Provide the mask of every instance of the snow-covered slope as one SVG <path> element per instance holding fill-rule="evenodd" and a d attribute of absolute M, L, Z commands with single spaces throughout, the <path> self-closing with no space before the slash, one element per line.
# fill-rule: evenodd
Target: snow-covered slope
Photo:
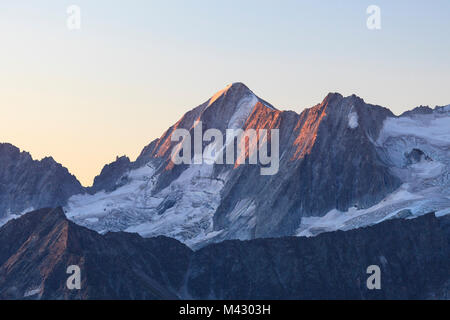
<path fill-rule="evenodd" d="M 128 174 L 129 183 L 108 194 L 104 191 L 91 195 L 78 195 L 71 198 L 65 210 L 68 218 L 75 222 L 100 232 L 113 231 L 121 231 L 136 232 L 146 237 L 164 235 L 182 240 L 189 245 L 202 241 L 214 235 L 212 217 L 220 201 L 220 192 L 223 187 L 223 177 L 212 177 L 213 165 L 207 165 L 197 166 L 193 165 L 188 168 L 174 181 L 169 186 L 158 192 L 154 193 L 157 176 L 154 168 L 145 166 L 139 169 L 132 170 Z"/>

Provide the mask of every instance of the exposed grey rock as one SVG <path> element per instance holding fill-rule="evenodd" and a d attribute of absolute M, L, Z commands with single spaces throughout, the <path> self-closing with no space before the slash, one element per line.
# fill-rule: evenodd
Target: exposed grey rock
<path fill-rule="evenodd" d="M 431 161 L 433 160 L 428 156 L 421 150 L 416 148 L 415 148 L 410 152 L 405 154 L 406 161 L 406 165 L 410 165 L 412 164 L 421 162 L 422 160 Z"/>
<path fill-rule="evenodd" d="M 403 116 L 413 116 L 419 114 L 429 114 L 433 113 L 433 109 L 428 106 L 420 106 L 410 110 L 409 110 L 401 114 L 401 118 Z"/>
<path fill-rule="evenodd" d="M 31 210 L 39 208 L 65 205 L 68 198 L 75 194 L 83 193 L 84 189 L 75 177 L 69 173 L 69 171 L 50 157 L 45 158 L 40 161 L 33 160 L 29 153 L 25 152 L 20 152 L 18 148 L 10 144 L 4 143 L 0 145 L 0 219 L 9 214 L 20 214 L 27 209 Z"/>
<path fill-rule="evenodd" d="M 281 112 L 275 127 L 280 129 L 281 155 L 280 172 L 274 176 L 261 176 L 256 168 L 247 165 L 233 172 L 233 176 L 225 187 L 223 199 L 214 217 L 215 230 L 228 229 L 232 223 L 227 216 L 241 199 L 251 198 L 256 204 L 256 226 L 249 231 L 249 238 L 286 235 L 292 235 L 300 223 L 302 216 L 320 216 L 335 208 L 346 212 L 350 207 L 367 208 L 382 200 L 385 196 L 400 186 L 401 181 L 390 172 L 388 167 L 380 158 L 372 141 L 376 140 L 384 119 L 392 114 L 389 110 L 381 107 L 367 104 L 361 99 L 355 96 L 345 98 L 338 94 L 329 94 L 322 103 L 297 115 L 291 112 Z M 259 128 L 258 122 L 266 123 L 267 114 L 256 109 L 248 122 Z M 355 128 L 349 128 L 349 117 L 350 113 L 356 113 L 359 125 Z M 243 221 L 236 232 L 240 232 L 242 226 L 249 222 Z M 236 237 L 231 230 L 225 237 Z M 261 114 L 261 119 L 251 119 Z"/>
<path fill-rule="evenodd" d="M 88 192 L 93 194 L 100 191 L 104 191 L 109 192 L 113 191 L 119 187 L 124 185 L 128 182 L 127 178 L 126 173 L 130 168 L 131 163 L 129 158 L 125 156 L 117 157 L 115 161 L 107 165 L 105 165 L 100 174 L 94 180 L 93 187 L 87 188 Z"/>

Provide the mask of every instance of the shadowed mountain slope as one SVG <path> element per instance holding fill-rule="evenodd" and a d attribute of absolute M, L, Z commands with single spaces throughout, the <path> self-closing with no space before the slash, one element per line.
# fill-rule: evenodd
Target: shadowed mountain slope
<path fill-rule="evenodd" d="M 450 265 L 449 254 L 450 219 L 446 217 L 438 219 L 432 214 L 409 220 L 397 219 L 386 221 L 374 226 L 350 231 L 325 233 L 313 238 L 298 238 L 292 237 L 243 241 L 233 240 L 207 246 L 195 252 L 177 241 L 162 237 L 145 239 L 135 234 L 121 233 L 111 233 L 101 235 L 68 221 L 60 209 L 43 209 L 9 222 L 0 229 L 0 298 L 5 299 L 203 299 L 406 299 L 449 298 Z M 369 265 L 378 265 L 381 269 L 381 290 L 368 290 L 366 284 L 367 275 L 366 270 Z M 78 265 L 81 270 L 81 290 L 67 290 L 66 281 L 69 276 L 66 272 L 69 265 Z"/>
<path fill-rule="evenodd" d="M 66 205 L 67 199 L 76 194 L 83 193 L 84 189 L 74 175 L 71 175 L 67 169 L 50 157 L 45 158 L 39 161 L 33 160 L 30 154 L 26 152 L 22 152 L 16 147 L 10 144 L 4 143 L 0 143 L 0 221 L 10 215 L 15 215 L 36 209 L 47 207 L 53 207 Z"/>

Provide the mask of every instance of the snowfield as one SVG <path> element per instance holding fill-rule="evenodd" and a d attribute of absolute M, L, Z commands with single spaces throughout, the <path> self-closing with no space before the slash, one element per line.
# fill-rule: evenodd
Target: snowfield
<path fill-rule="evenodd" d="M 109 231 L 123 231 L 137 233 L 145 237 L 163 235 L 175 238 L 190 245 L 206 240 L 219 233 L 213 231 L 213 215 L 220 202 L 220 192 L 223 186 L 223 180 L 227 177 L 212 178 L 213 165 L 192 165 L 186 170 L 168 187 L 153 195 L 154 182 L 157 178 L 153 175 L 154 169 L 146 167 L 133 171 L 129 175 L 132 179 L 130 183 L 110 193 L 100 192 L 94 195 L 78 195 L 71 198 L 68 205 L 65 209 L 67 217 L 76 223 L 103 233 Z M 163 213 L 159 214 L 161 206 L 168 207 Z"/>
<path fill-rule="evenodd" d="M 414 115 L 413 117 L 407 117 L 407 116 L 395 118 L 389 118 L 385 120 L 384 127 L 377 142 L 382 144 L 387 139 L 391 137 L 414 137 L 418 139 L 422 139 L 435 146 L 449 147 L 450 143 L 450 111 L 448 112 L 435 112 L 432 114 Z"/>

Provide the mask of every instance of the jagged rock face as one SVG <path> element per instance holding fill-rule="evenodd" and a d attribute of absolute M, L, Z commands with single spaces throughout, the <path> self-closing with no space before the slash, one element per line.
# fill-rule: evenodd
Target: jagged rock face
<path fill-rule="evenodd" d="M 121 233 L 102 235 L 74 224 L 66 219 L 61 209 L 43 209 L 23 216 L 19 219 L 11 221 L 0 229 L 0 298 L 5 299 L 165 299 L 174 299 L 182 283 L 191 251 L 178 241 L 162 237 L 150 239 L 144 239 L 134 234 Z M 66 281 L 69 276 L 66 272 L 70 265 L 78 265 L 81 270 L 81 290 L 69 290 L 66 285 Z"/>
<path fill-rule="evenodd" d="M 411 220 L 391 220 L 372 227 L 358 229 L 344 232 L 340 231 L 322 234 L 313 238 L 295 238 L 261 239 L 246 241 L 226 241 L 222 243 L 210 245 L 196 252 L 189 268 L 187 290 L 192 297 L 203 299 L 394 299 L 423 299 L 432 298 L 448 299 L 450 293 L 448 289 L 449 273 L 449 240 L 448 223 L 444 218 L 440 221 L 432 214 Z M 368 290 L 366 283 L 368 277 L 367 270 L 369 265 L 378 265 L 381 270 L 381 290 Z"/>
<path fill-rule="evenodd" d="M 409 110 L 401 114 L 401 116 L 412 116 L 420 114 L 431 114 L 433 113 L 433 109 L 427 106 L 420 106 L 410 110 Z"/>
<path fill-rule="evenodd" d="M 75 194 L 84 192 L 83 188 L 76 178 L 68 172 L 68 170 L 56 162 L 51 158 L 45 158 L 40 161 L 36 161 L 31 158 L 30 154 L 23 152 L 10 144 L 0 144 L 0 220 L 8 215 L 20 214 L 27 210 L 30 211 L 37 208 L 49 207 L 65 205 L 68 198 Z"/>
<path fill-rule="evenodd" d="M 117 157 L 115 161 L 110 164 L 106 165 L 102 170 L 99 176 L 95 177 L 94 181 L 93 186 L 88 188 L 89 193 L 93 194 L 100 191 L 111 192 L 121 186 L 126 184 L 127 181 L 124 175 L 129 169 L 131 163 L 129 158 L 125 156 Z"/>
<path fill-rule="evenodd" d="M 65 209 L 70 219 L 89 228 L 99 231 L 122 231 L 137 232 L 146 237 L 161 235 L 173 237 L 195 248 L 227 239 L 248 239 L 302 234 L 313 235 L 327 230 L 348 229 L 379 222 L 398 211 L 410 208 L 413 194 L 427 186 L 429 177 L 423 177 L 423 166 L 438 166 L 431 169 L 435 185 L 440 184 L 439 195 L 425 206 L 418 204 L 421 198 L 430 193 L 431 189 L 417 195 L 417 208 L 411 211 L 415 215 L 450 207 L 448 177 L 437 182 L 438 168 L 448 166 L 448 140 L 437 148 L 427 139 L 410 138 L 412 133 L 395 130 L 406 121 L 421 123 L 432 121 L 420 117 L 428 117 L 442 121 L 450 119 L 447 107 L 437 108 L 430 113 L 419 108 L 411 115 L 396 117 L 386 108 L 368 104 L 356 96 L 345 97 L 332 92 L 319 104 L 298 114 L 291 111 L 279 111 L 255 95 L 244 84 L 236 83 L 219 92 L 206 102 L 187 113 L 158 139 L 148 144 L 135 162 L 118 161 L 106 168 L 96 180 L 105 182 L 102 187 L 106 193 L 72 197 Z M 171 139 L 175 129 L 187 129 L 193 138 L 195 129 L 201 123 L 203 132 L 209 129 L 217 129 L 225 135 L 225 130 L 231 128 L 254 129 L 279 129 L 279 172 L 271 176 L 261 176 L 261 165 L 248 165 L 248 157 L 258 149 L 245 145 L 246 164 L 174 165 L 171 155 L 178 142 Z M 443 121 L 438 123 L 437 139 L 445 140 L 447 127 Z M 331 225 L 327 215 L 331 213 L 337 221 Z M 376 207 L 381 202 L 385 202 L 387 206 Z M 407 191 L 407 199 L 400 201 Z M 316 222 L 310 220 L 324 217 Z M 421 183 L 410 183 L 415 179 Z M 427 164 L 422 161 L 434 160 Z M 204 142 L 203 149 L 209 144 Z M 392 203 L 391 194 L 396 202 Z"/>
<path fill-rule="evenodd" d="M 254 225 L 246 238 L 291 235 L 300 224 L 301 218 L 307 216 L 320 216 L 335 208 L 345 212 L 351 207 L 367 208 L 382 200 L 385 196 L 400 186 L 400 180 L 391 173 L 386 165 L 382 162 L 372 141 L 376 139 L 381 128 L 384 119 L 392 114 L 389 110 L 376 106 L 368 105 L 355 96 L 344 98 L 338 94 L 330 94 L 321 104 L 305 111 L 300 115 L 290 112 L 281 112 L 262 110 L 255 109 L 246 124 L 246 128 L 264 128 L 268 126 L 280 129 L 281 153 L 280 171 L 277 175 L 266 177 L 260 175 L 249 167 L 243 166 L 241 172 L 236 172 L 238 183 L 232 178 L 230 184 L 226 186 L 224 197 L 214 217 L 216 231 L 232 226 L 242 235 L 242 229 L 246 225 Z M 241 222 L 239 226 L 228 216 L 233 216 L 233 211 L 243 198 L 255 204 L 255 213 L 249 220 Z M 266 118 L 274 118 L 272 122 L 267 123 Z"/>
<path fill-rule="evenodd" d="M 416 163 L 420 163 L 422 161 L 431 161 L 433 160 L 422 151 L 422 150 L 414 148 L 411 152 L 405 154 L 406 161 L 407 159 L 406 165 L 411 165 Z"/>
<path fill-rule="evenodd" d="M 292 237 L 243 241 L 228 241 L 207 246 L 195 252 L 176 240 L 163 237 L 145 239 L 135 234 L 113 233 L 102 235 L 68 221 L 60 209 L 43 209 L 9 222 L 0 230 L 0 299 L 245 299 L 448 299 L 450 220 L 446 217 L 438 219 L 432 214 L 409 220 L 397 219 L 386 221 L 375 226 L 345 232 L 341 231 L 322 234 L 313 238 L 302 238 Z M 66 288 L 67 268 L 71 265 L 78 265 L 81 270 L 81 290 L 70 290 Z M 366 272 L 369 265 L 378 265 L 381 269 L 381 290 L 367 290 L 366 281 L 369 276 Z"/>

